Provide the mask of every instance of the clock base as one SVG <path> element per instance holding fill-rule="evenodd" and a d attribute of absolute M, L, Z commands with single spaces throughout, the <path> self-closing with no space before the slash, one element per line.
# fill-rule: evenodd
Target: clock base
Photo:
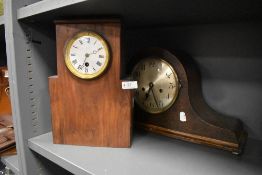
<path fill-rule="evenodd" d="M 135 125 L 139 128 L 154 133 L 164 135 L 169 137 L 186 141 L 198 144 L 202 144 L 232 152 L 232 154 L 238 155 L 241 154 L 246 140 L 247 134 L 246 132 L 242 132 L 239 137 L 237 142 L 223 141 L 225 140 L 211 138 L 207 137 L 183 132 L 165 128 L 143 123 L 136 123 Z"/>

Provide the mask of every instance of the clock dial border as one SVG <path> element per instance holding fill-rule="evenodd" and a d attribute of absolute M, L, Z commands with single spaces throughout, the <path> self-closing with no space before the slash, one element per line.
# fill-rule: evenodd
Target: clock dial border
<path fill-rule="evenodd" d="M 109 46 L 106 41 L 102 36 L 95 32 L 91 31 L 87 31 L 83 32 L 80 32 L 74 36 L 67 42 L 65 46 L 65 50 L 64 54 L 66 66 L 72 74 L 82 79 L 93 79 L 98 77 L 104 73 L 107 68 L 109 64 L 111 55 L 110 56 Z M 105 58 L 105 62 L 102 68 L 98 69 L 100 70 L 92 74 L 86 74 L 78 72 L 73 66 L 70 60 L 70 50 L 74 42 L 81 37 L 83 37 L 84 36 L 89 36 L 94 37 L 101 43 L 105 50 L 106 55 Z"/>
<path fill-rule="evenodd" d="M 146 107 L 137 100 L 136 95 L 135 98 L 134 98 L 137 105 L 144 111 L 151 114 L 159 114 L 164 112 L 171 108 L 174 104 L 176 100 L 178 97 L 179 92 L 180 88 L 181 84 L 180 86 L 178 75 L 173 66 L 172 63 L 168 62 L 164 57 L 158 56 L 151 56 L 143 58 L 142 59 L 142 60 L 137 63 L 134 68 L 132 72 L 132 76 L 134 76 L 134 73 L 138 68 L 141 64 L 146 62 L 146 60 L 153 59 L 157 59 L 161 62 L 165 63 L 169 68 L 172 72 L 174 76 L 176 86 L 177 90 L 175 90 L 175 93 L 172 98 L 172 101 L 166 106 L 157 111 L 153 110 L 150 109 L 152 108 L 148 108 Z"/>

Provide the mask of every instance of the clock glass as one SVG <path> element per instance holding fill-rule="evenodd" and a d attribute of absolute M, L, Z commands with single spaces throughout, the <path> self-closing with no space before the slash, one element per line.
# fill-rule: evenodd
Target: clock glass
<path fill-rule="evenodd" d="M 159 113 L 163 112 L 167 110 L 172 106 L 176 99 L 178 94 L 179 88 L 179 84 L 177 74 L 171 65 L 166 61 L 160 58 L 150 57 L 144 59 L 137 64 L 134 68 L 132 74 L 133 78 L 138 82 L 138 87 L 135 92 L 135 101 L 138 105 L 141 108 L 145 111 L 149 113 Z"/>
<path fill-rule="evenodd" d="M 103 38 L 99 35 L 97 33 L 91 32 L 81 32 L 75 36 L 67 43 L 65 53 L 65 62 L 68 69 L 76 76 L 80 78 L 86 79 L 90 79 L 95 78 L 102 74 L 105 70 L 109 63 L 109 49 L 107 44 Z"/>

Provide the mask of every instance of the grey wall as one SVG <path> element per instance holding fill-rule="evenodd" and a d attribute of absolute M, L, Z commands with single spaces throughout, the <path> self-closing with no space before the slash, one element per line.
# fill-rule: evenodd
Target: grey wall
<path fill-rule="evenodd" d="M 197 25 L 162 28 L 138 29 L 133 29 L 127 30 L 124 36 L 124 44 L 127 49 L 124 56 L 129 59 L 133 56 L 136 51 L 144 47 L 155 46 L 173 48 L 177 50 L 181 50 L 193 57 L 197 62 L 202 74 L 203 93 L 206 100 L 209 105 L 216 110 L 221 113 L 239 118 L 243 121 L 250 137 L 257 139 L 262 140 L 262 51 L 262 22 L 247 22 L 245 23 L 207 24 Z"/>

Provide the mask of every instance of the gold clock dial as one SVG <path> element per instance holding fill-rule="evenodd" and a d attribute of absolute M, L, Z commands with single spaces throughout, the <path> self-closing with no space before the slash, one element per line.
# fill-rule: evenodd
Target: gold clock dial
<path fill-rule="evenodd" d="M 101 36 L 96 33 L 92 32 L 81 32 L 75 36 L 67 43 L 65 53 L 65 62 L 68 69 L 76 76 L 80 78 L 86 79 L 90 79 L 95 78 L 101 75 L 105 70 L 109 63 L 110 56 L 109 53 L 109 48 L 106 42 Z"/>
<path fill-rule="evenodd" d="M 171 65 L 166 61 L 160 58 L 153 57 L 149 57 L 144 59 L 137 64 L 134 68 L 132 74 L 133 78 L 138 82 L 138 88 L 135 92 L 135 100 L 138 105 L 144 110 L 149 113 L 160 113 L 165 111 L 171 107 L 175 101 L 177 97 L 179 89 L 179 84 L 177 74 Z"/>

